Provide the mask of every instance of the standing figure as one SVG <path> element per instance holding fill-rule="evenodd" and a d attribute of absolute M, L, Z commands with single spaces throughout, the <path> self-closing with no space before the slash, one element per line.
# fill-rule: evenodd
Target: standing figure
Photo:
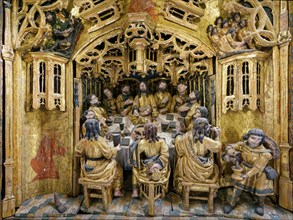
<path fill-rule="evenodd" d="M 228 145 L 226 148 L 226 155 L 223 155 L 224 160 L 227 156 L 230 157 L 235 157 L 235 155 L 239 155 L 240 160 L 235 160 L 240 164 L 237 168 L 237 163 L 235 167 L 234 173 L 238 171 L 239 175 L 233 178 L 235 182 L 232 196 L 227 205 L 224 206 L 224 212 L 228 214 L 232 211 L 236 204 L 237 200 L 241 194 L 242 190 L 246 191 L 258 196 L 258 203 L 254 211 L 259 215 L 264 215 L 264 206 L 265 196 L 274 194 L 273 181 L 277 174 L 273 168 L 267 166 L 270 160 L 274 158 L 275 160 L 279 155 L 279 151 L 278 147 L 274 141 L 266 136 L 265 136 L 264 132 L 260 129 L 253 128 L 248 131 L 246 135 L 243 136 L 244 141 L 242 141 L 232 145 Z M 264 146 L 264 144 L 268 144 L 269 149 Z"/>
<path fill-rule="evenodd" d="M 177 86 L 177 90 L 178 94 L 173 96 L 171 108 L 171 112 L 178 113 L 181 115 L 181 112 L 185 112 L 189 110 L 189 108 L 185 106 L 186 103 L 188 98 L 187 91 L 187 86 L 185 84 L 181 83 L 180 82 Z"/>
<path fill-rule="evenodd" d="M 169 150 L 167 145 L 165 141 L 157 136 L 157 128 L 155 124 L 151 123 L 144 124 L 144 137 L 140 140 L 135 149 L 132 150 L 133 166 L 133 177 L 132 181 L 133 187 L 133 197 L 138 197 L 138 181 L 136 177 L 140 180 L 145 181 L 149 180 L 154 181 L 165 181 L 170 171 L 169 168 Z"/>
<path fill-rule="evenodd" d="M 157 107 L 153 95 L 149 94 L 146 82 L 141 82 L 139 85 L 139 93 L 135 98 L 133 104 L 133 113 L 129 115 L 129 117 L 134 124 L 144 124 L 149 121 L 151 121 L 157 117 L 158 116 Z"/>
<path fill-rule="evenodd" d="M 75 148 L 75 154 L 77 157 L 81 157 L 81 176 L 84 180 L 89 181 L 97 182 L 102 181 L 100 182 L 110 181 L 110 178 L 114 175 L 113 187 L 114 191 L 114 196 L 122 196 L 121 190 L 123 182 L 123 172 L 122 168 L 115 159 L 117 153 L 121 148 L 119 144 L 116 148 L 111 148 L 103 137 L 99 136 L 99 122 L 95 119 L 87 119 L 85 123 L 86 131 L 86 136 L 78 142 Z"/>
<path fill-rule="evenodd" d="M 133 98 L 130 93 L 130 86 L 125 84 L 125 85 L 122 86 L 121 94 L 117 97 L 116 101 L 117 109 L 117 113 L 118 113 L 123 117 L 127 116 L 131 111 L 132 109 L 133 102 Z"/>
<path fill-rule="evenodd" d="M 218 182 L 219 171 L 217 166 L 214 161 L 213 153 L 219 152 L 221 148 L 221 143 L 219 140 L 219 134 L 220 132 L 218 128 L 212 128 L 207 119 L 205 118 L 195 118 L 193 130 L 188 132 L 183 135 L 177 136 L 175 140 L 175 145 L 177 161 L 176 161 L 174 177 L 175 183 L 175 189 L 178 193 L 182 193 L 182 182 L 200 183 L 213 184 Z"/>
<path fill-rule="evenodd" d="M 171 105 L 171 101 L 172 99 L 171 95 L 167 90 L 167 84 L 165 80 L 160 80 L 158 84 L 158 91 L 154 94 L 155 99 L 159 114 L 165 114 L 169 112 L 170 112 Z"/>
<path fill-rule="evenodd" d="M 105 88 L 103 91 L 103 92 L 106 97 L 104 98 L 102 103 L 105 110 L 106 110 L 107 116 L 109 119 L 113 121 L 113 119 L 116 113 L 116 101 L 111 90 L 109 88 Z"/>

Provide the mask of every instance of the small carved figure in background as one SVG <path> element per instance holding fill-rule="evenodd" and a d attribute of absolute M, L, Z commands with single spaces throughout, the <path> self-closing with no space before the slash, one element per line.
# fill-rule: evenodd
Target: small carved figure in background
<path fill-rule="evenodd" d="M 164 182 L 169 175 L 170 170 L 169 167 L 169 149 L 165 141 L 159 138 L 157 134 L 157 128 L 155 124 L 151 123 L 144 124 L 144 136 L 138 143 L 137 147 L 133 151 L 132 158 L 133 156 L 134 165 L 137 164 L 137 166 L 133 166 L 133 192 L 132 197 L 138 197 L 138 187 L 137 189 L 138 182 L 150 180 L 151 181 L 159 181 Z"/>
<path fill-rule="evenodd" d="M 149 94 L 149 93 L 146 82 L 142 81 L 139 85 L 139 92 L 137 96 L 135 98 L 133 104 L 133 113 L 129 115 L 129 117 L 134 124 L 144 124 L 148 121 L 151 121 L 158 116 L 157 107 L 153 95 Z"/>
<path fill-rule="evenodd" d="M 116 101 L 111 90 L 109 88 L 105 88 L 103 91 L 105 97 L 102 102 L 103 106 L 106 111 L 107 115 L 107 119 L 108 117 L 112 122 L 116 113 Z"/>
<path fill-rule="evenodd" d="M 59 10 L 51 11 L 46 12 L 47 32 L 44 34 L 44 38 L 42 42 L 42 50 L 47 50 L 61 53 L 69 57 L 73 49 L 74 43 L 78 33 L 80 30 L 82 25 L 79 19 L 75 18 L 74 17 L 70 18 L 69 13 L 64 9 L 60 11 Z"/>
<path fill-rule="evenodd" d="M 229 21 L 220 17 L 217 18 L 215 22 L 215 28 L 211 24 L 207 28 L 207 33 L 214 47 L 219 55 L 223 55 L 227 53 L 231 53 L 247 49 L 254 49 L 253 37 L 253 33 L 248 30 L 247 24 L 247 20 L 243 19 L 241 21 L 241 15 L 239 12 L 235 12 Z"/>
<path fill-rule="evenodd" d="M 172 102 L 171 109 L 172 112 L 181 114 L 181 112 L 184 112 L 189 110 L 189 108 L 188 107 L 182 107 L 187 101 L 188 97 L 187 92 L 187 86 L 185 84 L 181 83 L 180 82 L 177 86 L 177 94 L 173 96 Z M 180 108 L 181 106 L 182 108 Z"/>
<path fill-rule="evenodd" d="M 171 105 L 171 101 L 172 99 L 171 94 L 168 92 L 167 88 L 167 84 L 165 80 L 160 80 L 158 84 L 158 91 L 154 94 L 155 99 L 159 114 L 165 114 L 169 112 L 170 112 Z"/>
<path fill-rule="evenodd" d="M 124 117 L 126 116 L 131 112 L 133 103 L 133 97 L 131 95 L 130 90 L 130 86 L 125 84 L 122 86 L 121 93 L 117 98 L 116 100 L 117 108 L 117 112 L 120 113 L 121 116 Z"/>
<path fill-rule="evenodd" d="M 276 171 L 268 165 L 269 161 L 272 159 L 277 159 L 279 156 L 279 149 L 275 142 L 264 134 L 262 130 L 254 128 L 248 131 L 246 135 L 242 138 L 245 140 L 234 144 L 226 146 L 226 154 L 223 155 L 223 159 L 227 161 L 234 161 L 236 164 L 234 168 L 232 167 L 234 174 L 232 177 L 235 181 L 232 198 L 224 208 L 224 213 L 230 213 L 236 205 L 237 200 L 241 194 L 242 190 L 246 191 L 258 196 L 258 203 L 255 212 L 259 215 L 264 215 L 264 206 L 265 196 L 274 194 L 273 180 L 277 175 Z M 237 166 L 237 162 L 241 165 Z"/>
<path fill-rule="evenodd" d="M 120 145 L 114 148 L 110 148 L 107 143 L 105 139 L 99 135 L 99 122 L 95 119 L 87 119 L 85 123 L 86 131 L 85 138 L 81 139 L 77 144 L 75 148 L 75 154 L 77 157 L 81 157 L 81 178 L 86 181 L 91 181 L 95 182 L 108 181 L 112 178 L 114 178 L 113 182 L 114 196 L 122 196 L 121 190 L 123 182 L 123 172 L 122 168 L 115 159 L 117 152 L 121 149 Z"/>

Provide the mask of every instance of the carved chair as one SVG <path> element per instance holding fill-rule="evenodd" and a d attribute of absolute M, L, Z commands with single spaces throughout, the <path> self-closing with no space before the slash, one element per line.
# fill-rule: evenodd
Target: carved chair
<path fill-rule="evenodd" d="M 78 183 L 82 185 L 83 186 L 84 194 L 85 207 L 89 209 L 90 203 L 90 198 L 101 198 L 103 203 L 104 208 L 107 209 L 110 204 L 111 204 L 113 196 L 113 192 L 112 183 L 114 179 L 115 175 L 115 171 L 114 173 L 109 179 L 109 181 L 102 181 L 96 180 L 98 181 L 91 180 L 87 180 L 83 178 L 78 178 Z"/>
<path fill-rule="evenodd" d="M 218 188 L 219 188 L 219 184 L 217 183 L 212 184 L 202 183 L 182 182 L 183 190 L 183 204 L 184 210 L 189 211 L 189 199 L 195 199 L 208 201 L 208 211 L 209 213 L 213 213 L 214 212 L 213 201 L 214 197 L 214 193 L 217 192 Z M 190 196 L 190 192 L 207 192 L 208 194 L 208 196 Z"/>
<path fill-rule="evenodd" d="M 154 216 L 155 214 L 155 200 L 159 198 L 165 198 L 165 196 L 168 190 L 168 186 L 170 174 L 170 169 L 168 169 L 168 173 L 166 178 L 164 180 L 156 181 L 144 180 L 140 178 L 139 177 L 136 173 L 137 172 L 132 172 L 134 173 L 140 187 L 140 196 L 142 196 L 142 195 L 148 200 L 149 206 L 149 213 L 148 211 L 149 216 Z"/>

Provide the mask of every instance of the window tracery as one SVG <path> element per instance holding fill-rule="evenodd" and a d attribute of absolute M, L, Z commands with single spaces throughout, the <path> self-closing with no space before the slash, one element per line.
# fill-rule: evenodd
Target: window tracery
<path fill-rule="evenodd" d="M 223 102 L 222 109 L 223 113 L 225 113 L 229 110 L 235 111 L 242 110 L 246 106 L 251 110 L 260 109 L 258 110 L 263 111 L 264 95 L 264 71 L 263 64 L 268 61 L 265 60 L 269 55 L 262 52 L 256 52 L 249 53 L 249 56 L 246 54 L 235 55 L 231 57 L 220 60 L 222 77 L 222 98 Z"/>
<path fill-rule="evenodd" d="M 67 59 L 53 55 L 35 52 L 31 52 L 25 56 L 24 60 L 27 64 L 27 102 L 26 109 L 27 111 L 36 110 L 43 106 L 48 110 L 52 110 L 56 108 L 60 108 L 60 111 L 65 111 L 65 64 L 67 61 Z"/>

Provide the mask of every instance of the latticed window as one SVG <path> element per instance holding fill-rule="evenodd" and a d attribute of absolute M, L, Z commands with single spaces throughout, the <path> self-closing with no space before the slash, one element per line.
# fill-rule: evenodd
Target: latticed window
<path fill-rule="evenodd" d="M 248 54 L 251 56 L 248 58 L 247 54 L 242 54 L 231 56 L 225 59 L 219 60 L 222 77 L 222 99 L 223 101 L 222 106 L 222 110 L 224 114 L 229 110 L 238 111 L 236 110 L 241 110 L 245 107 L 253 111 L 258 109 L 263 112 L 264 94 L 264 64 L 267 60 L 268 54 L 261 52 L 253 52 Z"/>
<path fill-rule="evenodd" d="M 26 55 L 24 60 L 27 62 L 27 103 L 26 110 L 30 111 L 33 109 L 39 109 L 42 105 L 48 110 L 54 109 L 58 107 L 61 111 L 65 111 L 65 64 L 68 60 L 65 58 L 56 56 L 56 55 L 47 54 L 35 52 L 31 52 Z"/>
<path fill-rule="evenodd" d="M 61 65 L 57 64 L 54 64 L 54 93 L 61 94 Z"/>
<path fill-rule="evenodd" d="M 234 94 L 234 65 L 229 65 L 227 69 L 227 86 L 226 95 L 229 96 Z"/>
<path fill-rule="evenodd" d="M 46 79 L 46 66 L 45 62 L 40 62 L 39 65 L 39 92 L 41 93 L 45 93 L 46 91 L 46 83 L 45 85 Z"/>
<path fill-rule="evenodd" d="M 256 81 L 257 95 L 260 95 L 261 93 L 261 66 L 259 62 L 257 62 L 256 67 Z"/>
<path fill-rule="evenodd" d="M 243 62 L 242 67 L 242 89 L 243 95 L 245 95 L 249 94 L 249 63 L 247 62 Z"/>

